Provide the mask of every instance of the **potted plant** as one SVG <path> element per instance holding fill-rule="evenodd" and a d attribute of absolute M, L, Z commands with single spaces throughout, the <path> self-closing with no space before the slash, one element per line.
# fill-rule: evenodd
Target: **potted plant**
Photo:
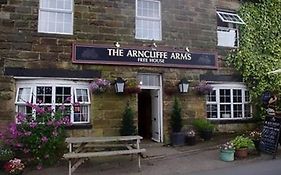
<path fill-rule="evenodd" d="M 253 142 L 258 153 L 260 152 L 259 145 L 261 137 L 261 132 L 257 130 L 253 130 L 255 131 L 251 131 L 249 134 L 249 137 Z"/>
<path fill-rule="evenodd" d="M 220 149 L 219 155 L 220 159 L 224 161 L 233 161 L 234 159 L 234 152 L 235 154 L 234 144 L 231 142 L 227 142 L 219 146 L 219 151 Z"/>
<path fill-rule="evenodd" d="M 136 94 L 141 92 L 140 83 L 140 82 L 134 79 L 130 80 L 126 82 L 125 90 L 124 90 L 126 94 Z"/>
<path fill-rule="evenodd" d="M 196 132 L 192 129 L 188 129 L 184 132 L 185 134 L 186 144 L 189 145 L 195 145 L 196 143 Z"/>
<path fill-rule="evenodd" d="M 121 127 L 120 131 L 120 135 L 124 136 L 135 135 L 136 133 L 136 128 L 134 124 L 134 116 L 132 108 L 131 108 L 128 103 L 123 114 L 122 124 Z"/>
<path fill-rule="evenodd" d="M 171 115 L 170 124 L 170 125 L 172 129 L 171 137 L 171 141 L 172 145 L 184 145 L 185 141 L 185 136 L 183 132 L 181 132 L 182 126 L 183 126 L 182 124 L 181 107 L 180 108 L 178 100 L 175 96 L 174 103 Z"/>
<path fill-rule="evenodd" d="M 89 88 L 92 92 L 92 93 L 96 94 L 100 94 L 106 92 L 110 87 L 110 82 L 109 80 L 98 78 L 100 79 L 96 79 L 89 84 Z"/>
<path fill-rule="evenodd" d="M 210 123 L 210 121 L 206 119 L 202 118 L 198 118 L 193 121 L 193 125 L 199 133 L 200 137 L 205 141 L 207 141 L 211 139 L 213 135 L 214 125 Z"/>
<path fill-rule="evenodd" d="M 8 161 L 4 166 L 5 173 L 6 171 L 8 174 L 15 175 L 22 175 L 22 174 L 24 170 L 25 166 L 20 159 L 15 158 L 10 160 L 9 159 L 9 163 Z"/>
<path fill-rule="evenodd" d="M 235 156 L 238 158 L 247 158 L 248 154 L 248 150 L 254 148 L 255 146 L 253 142 L 250 138 L 243 135 L 239 135 L 241 136 L 237 136 L 231 141 L 234 145 L 235 151 Z"/>

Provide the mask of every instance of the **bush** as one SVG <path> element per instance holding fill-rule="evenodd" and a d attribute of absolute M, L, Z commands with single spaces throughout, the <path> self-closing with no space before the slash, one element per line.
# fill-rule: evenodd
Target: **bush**
<path fill-rule="evenodd" d="M 9 148 L 0 147 L 0 161 L 7 161 L 13 158 L 14 156 L 14 152 Z"/>
<path fill-rule="evenodd" d="M 211 122 L 206 119 L 201 118 L 197 118 L 199 119 L 195 119 L 193 122 L 193 126 L 200 132 L 205 131 L 213 131 L 214 127 L 214 125 L 210 123 Z"/>
<path fill-rule="evenodd" d="M 173 107 L 171 115 L 170 125 L 171 125 L 173 133 L 174 132 L 180 132 L 182 128 L 183 124 L 182 126 L 181 108 L 179 105 L 178 99 L 176 98 L 175 98 Z"/>
<path fill-rule="evenodd" d="M 235 148 L 235 149 L 246 148 L 251 149 L 255 147 L 255 146 L 252 140 L 248 137 L 246 137 L 242 135 L 243 136 L 239 136 L 235 137 L 232 141 L 231 139 L 231 143 L 233 143 L 233 144 Z"/>
<path fill-rule="evenodd" d="M 135 127 L 133 118 L 134 116 L 133 111 L 129 105 L 127 105 L 123 114 L 122 124 L 121 127 L 120 131 L 120 135 L 125 136 L 131 135 L 135 135 L 136 133 L 136 127 Z"/>
<path fill-rule="evenodd" d="M 68 111 L 65 111 L 65 107 L 60 107 L 55 113 L 52 109 L 48 109 L 32 104 L 27 105 L 36 111 L 36 119 L 31 118 L 23 114 L 19 113 L 17 116 L 17 123 L 11 123 L 8 128 L 4 135 L 4 140 L 5 144 L 11 147 L 15 152 L 19 156 L 25 158 L 28 163 L 40 167 L 43 165 L 53 165 L 61 158 L 63 154 L 66 149 L 65 138 L 66 136 L 64 127 L 69 124 L 69 120 Z"/>

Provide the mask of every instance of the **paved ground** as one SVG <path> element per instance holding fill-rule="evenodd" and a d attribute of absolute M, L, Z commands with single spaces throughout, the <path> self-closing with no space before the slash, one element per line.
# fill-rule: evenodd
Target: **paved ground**
<path fill-rule="evenodd" d="M 201 141 L 194 146 L 188 146 L 176 147 L 166 146 L 148 141 L 145 141 L 141 146 L 147 149 L 147 150 L 141 162 L 142 166 L 142 171 L 138 173 L 137 160 L 135 157 L 131 162 L 130 156 L 121 156 L 94 158 L 79 167 L 72 175 L 111 175 L 113 174 L 124 175 L 179 175 L 188 174 L 200 171 L 205 171 L 236 166 L 242 164 L 249 164 L 253 162 L 272 160 L 272 156 L 265 154 L 258 155 L 253 151 L 249 158 L 244 160 L 236 160 L 232 162 L 224 162 L 219 159 L 217 146 L 225 141 L 228 137 L 217 137 L 210 141 L 206 142 Z M 65 161 L 58 166 L 41 170 L 26 171 L 23 175 L 68 175 L 68 165 Z M 280 149 L 277 158 L 277 159 L 281 159 Z"/>

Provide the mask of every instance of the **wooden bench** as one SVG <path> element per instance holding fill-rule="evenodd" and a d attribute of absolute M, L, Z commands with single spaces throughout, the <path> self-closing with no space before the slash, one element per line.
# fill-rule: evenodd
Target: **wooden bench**
<path fill-rule="evenodd" d="M 141 169 L 140 160 L 140 154 L 146 151 L 145 149 L 141 149 L 139 144 L 142 137 L 140 136 L 116 136 L 114 137 L 75 137 L 67 138 L 66 141 L 69 146 L 69 153 L 64 154 L 64 158 L 69 160 L 69 175 L 70 175 L 82 164 L 87 160 L 92 157 L 114 156 L 119 155 L 129 155 L 138 154 L 138 166 L 139 170 Z M 101 150 L 102 148 L 106 149 L 111 148 L 114 150 Z M 98 143 L 98 145 L 95 144 Z M 97 149 L 99 150 L 94 150 Z"/>

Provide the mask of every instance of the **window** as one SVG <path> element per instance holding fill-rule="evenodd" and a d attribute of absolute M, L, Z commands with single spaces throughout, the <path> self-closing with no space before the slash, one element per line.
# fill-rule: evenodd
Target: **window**
<path fill-rule="evenodd" d="M 217 85 L 212 85 L 213 87 L 213 91 L 208 94 L 206 98 L 207 108 L 207 118 L 212 119 L 242 119 L 251 118 L 251 110 L 249 92 L 246 88 L 245 86 L 237 84 L 228 85 L 224 84 L 221 84 Z"/>
<path fill-rule="evenodd" d="M 161 24 L 161 12 L 160 1 L 154 0 L 136 0 L 136 29 L 135 38 L 138 39 L 156 40 L 160 40 L 162 39 Z"/>
<path fill-rule="evenodd" d="M 39 17 L 38 28 L 38 32 L 47 33 L 68 34 L 73 34 L 73 0 L 40 0 Z"/>
<path fill-rule="evenodd" d="M 27 105 L 27 102 L 38 105 L 45 109 L 49 109 L 56 110 L 63 105 L 69 111 L 70 121 L 75 124 L 82 123 L 90 123 L 90 98 L 88 86 L 87 82 L 48 80 L 43 81 L 41 80 L 22 80 L 17 82 L 17 86 L 16 103 L 15 101 L 16 108 L 16 112 L 20 112 L 26 114 L 30 120 L 36 117 L 36 113 L 32 108 Z M 69 96 L 71 100 L 69 102 Z"/>
<path fill-rule="evenodd" d="M 217 11 L 217 32 L 218 42 L 218 46 L 229 47 L 238 47 L 239 45 L 239 41 L 238 24 L 245 24 L 243 20 L 236 14 L 232 12 Z"/>

